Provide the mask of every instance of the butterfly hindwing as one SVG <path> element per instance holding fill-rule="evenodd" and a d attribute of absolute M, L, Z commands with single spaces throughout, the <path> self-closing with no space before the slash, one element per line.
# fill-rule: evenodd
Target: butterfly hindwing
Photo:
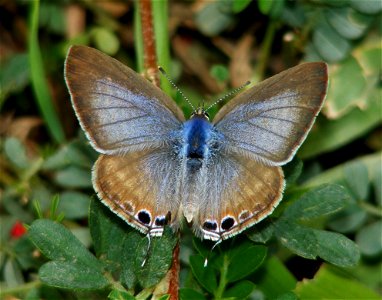
<path fill-rule="evenodd" d="M 69 50 L 65 65 L 65 77 L 71 96 L 74 109 L 81 125 L 93 146 L 98 152 L 106 154 L 119 154 L 131 151 L 161 146 L 170 136 L 171 132 L 180 128 L 184 119 L 183 113 L 170 98 L 159 89 L 125 65 L 95 49 L 83 46 L 73 46 Z"/>
<path fill-rule="evenodd" d="M 216 116 L 213 122 L 217 130 L 225 136 L 225 150 L 232 153 L 237 153 L 251 157 L 270 165 L 282 165 L 291 160 L 294 154 L 307 135 L 316 117 L 322 106 L 327 87 L 327 67 L 325 63 L 306 63 L 287 70 L 264 81 L 237 96 L 223 107 Z"/>
<path fill-rule="evenodd" d="M 204 177 L 202 173 L 200 175 L 199 184 L 208 187 L 204 192 L 199 188 L 200 195 L 195 199 L 199 199 L 197 215 L 194 222 L 194 230 L 205 239 L 217 240 L 221 239 L 225 239 L 237 234 L 252 225 L 260 221 L 271 213 L 281 200 L 282 194 L 284 187 L 284 180 L 281 168 L 277 166 L 268 166 L 260 163 L 252 159 L 238 155 L 229 155 L 231 156 L 220 155 L 220 157 L 215 157 L 209 165 Z"/>
<path fill-rule="evenodd" d="M 128 223 L 142 232 L 154 235 L 161 235 L 164 224 L 171 224 L 173 228 L 178 228 L 180 215 L 179 206 L 179 178 L 175 172 L 176 168 L 176 161 L 173 160 L 166 148 L 161 151 L 153 150 L 144 150 L 126 154 L 122 156 L 102 155 L 98 158 L 93 170 L 93 184 L 101 201 L 113 211 Z"/>

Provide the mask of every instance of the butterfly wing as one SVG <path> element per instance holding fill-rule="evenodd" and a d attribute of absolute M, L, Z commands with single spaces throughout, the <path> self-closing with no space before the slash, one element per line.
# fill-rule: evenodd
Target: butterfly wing
<path fill-rule="evenodd" d="M 314 121 L 322 105 L 326 93 L 327 83 L 327 69 L 325 63 L 307 63 L 285 71 L 263 82 L 234 98 L 219 111 L 214 120 L 214 129 L 221 138 L 219 142 L 221 149 L 208 163 L 205 172 L 200 172 L 199 186 L 207 186 L 195 199 L 208 199 L 204 202 L 200 200 L 198 214 L 194 223 L 194 230 L 204 238 L 214 240 L 226 239 L 257 223 L 270 214 L 281 200 L 285 183 L 283 173 L 280 166 L 291 160 L 294 154 L 305 138 Z"/>
<path fill-rule="evenodd" d="M 83 46 L 72 46 L 68 53 L 65 65 L 65 74 L 66 82 L 70 92 L 73 106 L 82 127 L 94 148 L 99 152 L 105 154 L 119 154 L 142 149 L 157 147 L 164 145 L 173 132 L 179 129 L 184 119 L 182 112 L 169 97 L 158 88 L 151 84 L 145 79 L 123 64 L 95 49 Z"/>
<path fill-rule="evenodd" d="M 206 171 L 207 177 L 202 173 L 199 180 L 199 185 L 209 187 L 204 190 L 199 190 L 200 194 L 195 199 L 201 199 L 198 204 L 199 208 L 194 224 L 194 231 L 204 239 L 217 240 L 226 239 L 239 233 L 250 226 L 259 222 L 271 213 L 281 200 L 284 187 L 284 178 L 281 168 L 277 166 L 268 166 L 243 156 L 239 155 L 223 155 L 213 158 Z"/>
<path fill-rule="evenodd" d="M 150 233 L 150 235 L 162 235 L 164 224 L 171 224 L 176 229 L 179 225 L 179 218 L 182 216 L 179 208 L 179 188 L 180 184 L 177 172 L 177 163 L 174 158 L 168 151 L 155 149 L 145 150 L 128 153 L 122 156 L 101 155 L 98 159 L 93 169 L 93 185 L 101 201 L 120 217 L 132 226 L 144 233 Z"/>
<path fill-rule="evenodd" d="M 282 165 L 290 161 L 295 153 L 306 137 L 316 117 L 322 106 L 327 91 L 327 67 L 325 63 L 318 62 L 314 63 L 306 63 L 287 70 L 266 80 L 235 97 L 218 112 L 213 122 L 217 130 L 225 136 L 225 151 L 245 155 L 270 165 Z"/>

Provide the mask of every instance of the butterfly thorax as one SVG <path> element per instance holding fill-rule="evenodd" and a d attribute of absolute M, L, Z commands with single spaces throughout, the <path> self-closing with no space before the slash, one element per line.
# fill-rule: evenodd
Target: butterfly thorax
<path fill-rule="evenodd" d="M 205 114 L 201 113 L 199 114 L 194 114 L 191 119 L 185 122 L 183 131 L 184 135 L 185 143 L 183 154 L 187 160 L 187 166 L 193 170 L 198 170 L 202 165 L 205 159 L 209 154 L 209 143 L 211 139 L 212 125 Z"/>

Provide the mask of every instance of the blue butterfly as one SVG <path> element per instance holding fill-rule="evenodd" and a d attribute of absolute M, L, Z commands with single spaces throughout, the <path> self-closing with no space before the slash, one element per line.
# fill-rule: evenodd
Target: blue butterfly
<path fill-rule="evenodd" d="M 306 63 L 287 70 L 258 84 L 235 97 L 219 111 L 212 122 L 202 108 L 196 109 L 188 121 L 179 108 L 166 94 L 129 68 L 116 60 L 94 49 L 83 46 L 72 46 L 68 53 L 65 68 L 65 77 L 76 115 L 92 146 L 101 154 L 94 166 L 92 175 L 94 188 L 102 202 L 130 225 L 142 232 L 154 236 L 161 236 L 166 223 L 177 231 L 184 218 L 191 224 L 196 235 L 204 239 L 220 241 L 228 238 L 259 222 L 271 213 L 281 200 L 285 184 L 283 172 L 280 166 L 290 161 L 310 130 L 322 106 L 326 94 L 328 77 L 326 64 L 321 62 Z"/>

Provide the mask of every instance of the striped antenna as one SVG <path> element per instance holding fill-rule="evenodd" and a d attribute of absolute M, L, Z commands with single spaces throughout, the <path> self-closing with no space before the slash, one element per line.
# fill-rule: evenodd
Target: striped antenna
<path fill-rule="evenodd" d="M 239 87 L 235 89 L 234 89 L 228 93 L 224 96 L 220 98 L 210 105 L 205 111 L 206 112 L 211 108 L 217 104 L 231 96 L 239 91 L 250 84 L 252 82 L 248 81 L 246 83 Z"/>
<path fill-rule="evenodd" d="M 173 81 L 167 74 L 163 68 L 159 66 L 158 68 L 159 70 L 165 77 L 170 83 L 180 94 L 187 102 L 192 108 L 194 112 L 195 110 L 195 108 L 190 101 L 177 86 Z"/>

